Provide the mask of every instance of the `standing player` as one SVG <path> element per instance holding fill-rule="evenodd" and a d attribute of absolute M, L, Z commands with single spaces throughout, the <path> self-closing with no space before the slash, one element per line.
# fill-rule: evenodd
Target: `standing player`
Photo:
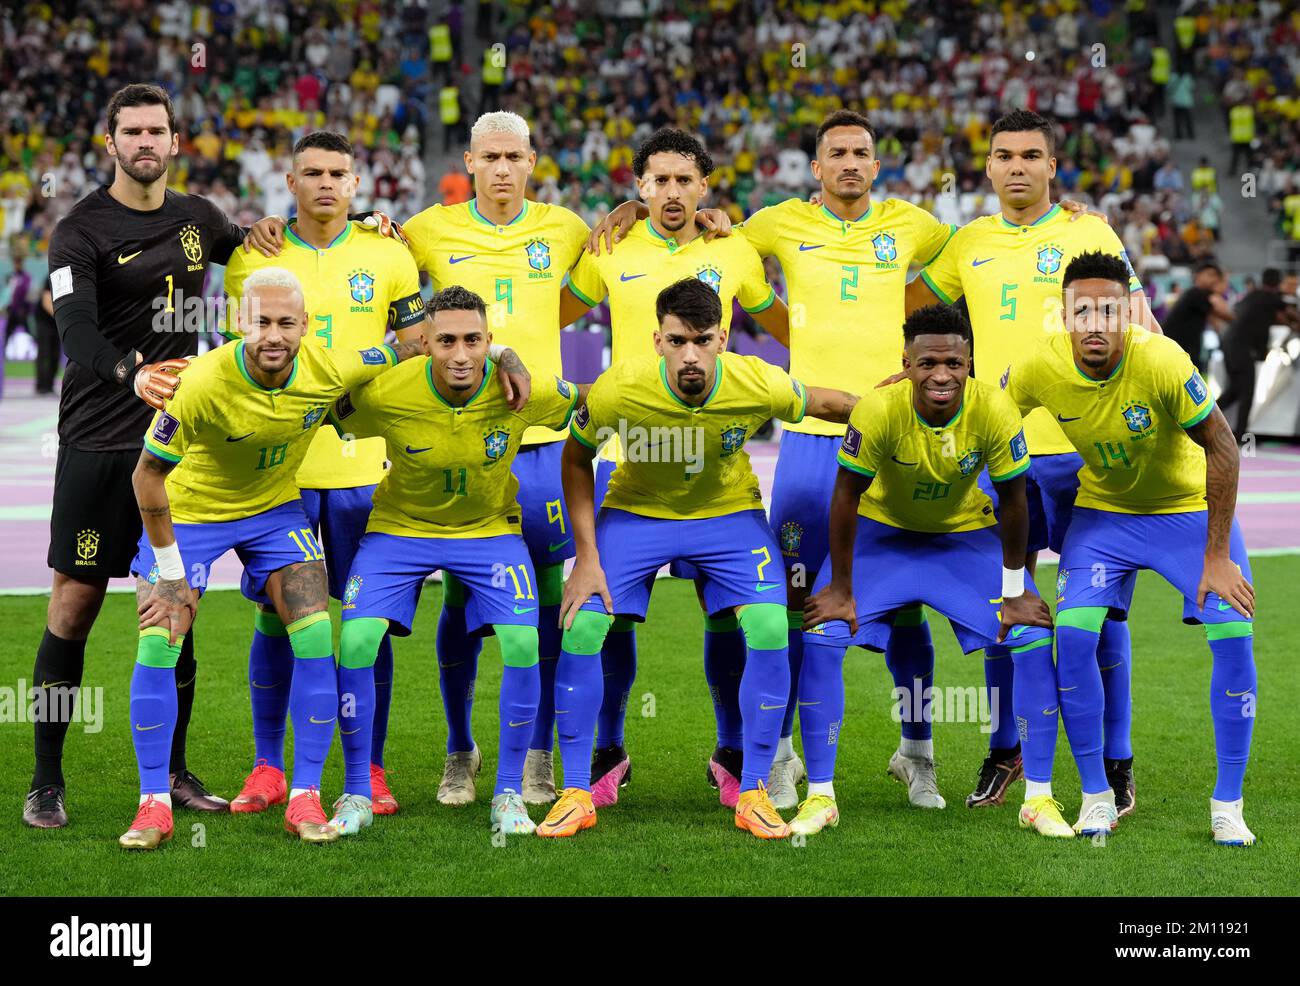
<path fill-rule="evenodd" d="M 343 134 L 319 131 L 302 136 L 293 149 L 293 169 L 285 178 L 297 204 L 297 219 L 285 229 L 285 244 L 278 258 L 236 251 L 225 273 L 228 324 L 226 334 L 234 339 L 244 282 L 255 271 L 275 264 L 292 272 L 302 284 L 309 321 L 305 344 L 329 350 L 355 350 L 382 344 L 390 327 L 401 341 L 418 338 L 425 311 L 416 266 L 405 246 L 347 218 L 358 183 L 351 144 Z M 297 477 L 310 530 L 321 533 L 331 596 L 339 599 L 370 509 L 372 493 L 384 475 L 385 447 L 379 438 L 345 445 L 331 428 L 318 429 Z M 230 808 L 235 812 L 258 812 L 285 799 L 284 740 L 294 654 L 273 607 L 263 606 L 256 614 L 248 668 L 256 763 Z M 376 668 L 376 758 L 371 770 L 376 813 L 393 814 L 399 807 L 387 785 L 382 759 L 393 673 L 391 643 L 383 639 Z"/>
<path fill-rule="evenodd" d="M 1174 342 L 1126 321 L 1128 271 L 1124 262 L 1104 251 L 1078 254 L 1064 270 L 1062 281 L 1066 332 L 1057 333 L 1011 371 L 1007 391 L 1025 413 L 1039 406 L 1054 414 L 1083 456 L 1078 496 L 1064 544 L 1057 583 L 1058 661 L 1061 715 L 1080 774 L 1083 798 L 1076 830 L 1084 834 L 1109 831 L 1117 825 L 1117 797 L 1103 752 L 1104 686 L 1096 655 L 1107 612 L 1129 610 L 1138 569 L 1156 570 L 1184 595 L 1183 623 L 1203 624 L 1212 656 L 1210 703 L 1219 771 L 1209 807 L 1214 841 L 1227 845 L 1251 845 L 1256 839 L 1242 818 L 1242 793 L 1257 703 L 1253 642 L 1254 595 L 1246 549 L 1234 516 L 1240 458 L 1233 434 L 1188 355 Z"/>
<path fill-rule="evenodd" d="M 855 408 L 842 443 L 830 520 L 830 552 L 805 611 L 809 631 L 799 690 L 804 748 L 809 770 L 809 792 L 790 828 L 793 833 L 808 835 L 838 824 L 839 813 L 832 782 L 844 707 L 843 660 L 848 646 L 883 649 L 895 611 L 924 603 L 949 618 L 964 653 L 1012 638 L 1021 684 L 1015 694 L 1028 762 L 1045 772 L 1048 792 L 1057 731 L 1055 679 L 1051 651 L 1051 618 L 1044 601 L 1025 587 L 1024 568 L 1028 527 L 1024 480 L 1030 464 L 1020 416 L 1013 402 L 995 386 L 969 378 L 972 343 L 971 327 L 957 311 L 937 304 L 909 315 L 903 326 L 905 380 L 868 393 Z M 981 468 L 986 466 L 1002 500 L 999 533 L 989 498 L 976 484 Z M 1041 823 L 1052 834 L 1072 836 L 1071 828 L 1049 810 Z"/>
<path fill-rule="evenodd" d="M 657 569 L 683 559 L 697 571 L 704 611 L 712 618 L 735 612 L 748 648 L 740 689 L 744 758 L 734 824 L 760 838 L 783 838 L 787 827 L 764 792 L 789 690 L 784 584 L 776 573 L 777 549 L 763 511 L 758 482 L 743 448 L 748 435 L 771 417 L 797 422 L 807 413 L 846 420 L 856 398 L 846 393 L 805 387 L 761 359 L 727 353 L 723 309 L 714 290 L 690 276 L 661 291 L 655 301 L 660 327 L 652 336 L 659 359 L 636 357 L 617 362 L 598 380 L 573 423 L 564 458 L 564 481 L 579 553 L 561 605 L 565 628 L 556 691 L 566 790 L 537 831 L 543 836 L 569 836 L 596 823 L 589 767 L 602 691 L 599 651 L 613 617 L 643 621 Z M 619 432 L 627 439 L 623 462 L 613 474 L 597 520 L 591 463 L 601 442 Z"/>
<path fill-rule="evenodd" d="M 101 608 L 109 577 L 125 577 L 140 535 L 140 521 L 130 482 L 150 416 L 178 386 L 177 372 L 205 329 L 199 305 L 208 263 L 226 263 L 246 235 L 207 200 L 167 190 L 168 162 L 180 149 L 169 96 L 155 85 L 132 84 L 115 93 L 107 106 L 106 151 L 115 161 L 114 182 L 85 196 L 55 228 L 50 247 L 51 290 L 58 329 L 70 361 L 60 394 L 59 437 L 48 562 L 54 574 L 45 632 L 38 649 L 33 674 L 34 688 L 46 691 L 44 708 L 60 708 L 55 692 L 81 686 L 87 638 Z M 28 825 L 53 829 L 67 824 L 62 756 L 67 721 L 45 720 L 35 722 L 35 770 L 22 817 Z M 178 710 L 169 768 L 170 790 L 177 805 L 205 811 L 226 811 L 227 802 L 210 794 L 185 764 L 185 740 L 193 702 L 196 671 L 192 637 L 187 637 L 175 669 Z M 265 219 L 255 230 L 275 224 Z"/>
<path fill-rule="evenodd" d="M 632 164 L 640 195 L 650 210 L 648 218 L 633 225 L 617 253 L 583 254 L 562 293 L 560 322 L 567 324 L 609 295 L 612 329 L 611 364 L 651 355 L 651 342 L 658 327 L 654 315 L 658 293 L 683 277 L 694 277 L 714 290 L 721 302 L 721 331 L 729 329 L 734 299 L 768 331 L 782 339 L 788 334 L 788 311 L 767 281 L 759 255 L 740 237 L 711 240 L 694 223 L 697 205 L 706 193 L 713 163 L 701 142 L 680 130 L 664 129 L 649 137 L 637 151 Z M 630 760 L 623 746 L 625 708 L 636 670 L 636 646 L 632 620 L 618 619 L 606 639 L 602 657 L 605 693 L 598 724 L 600 746 L 595 753 L 593 790 L 597 807 L 615 803 L 619 787 L 630 779 Z M 745 654 L 745 637 L 735 619 L 729 614 L 706 614 L 704 648 L 706 673 L 714 699 L 718 745 L 713 761 L 724 782 L 720 786 L 721 802 L 732 808 L 738 796 L 739 757 L 722 754 L 741 745 L 741 726 L 736 690 Z M 612 443 L 597 467 L 597 495 L 608 485 L 619 451 Z M 679 564 L 673 574 L 693 578 L 689 566 Z M 703 592 L 703 580 L 697 580 L 697 593 Z"/>
<path fill-rule="evenodd" d="M 424 579 L 439 568 L 467 587 L 466 630 L 475 636 L 496 634 L 504 666 L 500 700 L 499 761 L 490 818 L 494 831 L 529 835 L 534 829 L 520 793 L 524 762 L 539 701 L 537 581 L 521 531 L 520 511 L 514 495 L 520 485 L 509 469 L 528 427 L 565 425 L 580 397 L 580 389 L 560 378 L 539 387 L 522 411 L 512 410 L 488 356 L 492 336 L 486 325 L 486 308 L 480 296 L 454 285 L 434 295 L 423 334 L 428 355 L 341 398 L 332 417 L 340 431 L 385 439 L 393 459 L 392 470 L 381 487 L 346 583 L 340 651 L 340 693 L 355 694 L 359 743 L 350 749 L 345 735 L 345 792 L 331 822 L 347 834 L 368 823 L 370 720 L 373 714 L 372 665 L 385 634 L 409 635 Z"/>
<path fill-rule="evenodd" d="M 976 379 L 995 383 L 1051 331 L 1059 329 L 1060 275 L 1075 255 L 1098 249 L 1128 261 L 1121 241 L 1102 219 L 1084 215 L 1073 222 L 1065 210 L 1050 201 L 1050 185 L 1056 170 L 1054 129 L 1049 121 L 1030 111 L 1015 110 L 994 123 L 986 172 L 1000 201 L 1001 213 L 977 219 L 959 229 L 945 250 L 906 287 L 907 312 L 941 301 L 950 304 L 965 296 L 975 336 Z M 1033 573 L 1037 551 L 1047 547 L 1060 552 L 1083 462 L 1049 412 L 1039 410 L 1026 417 L 1025 434 L 1033 460 L 1027 483 L 1031 519 L 1028 566 Z M 1129 725 L 1130 640 L 1126 622 L 1107 620 L 1098 657 L 1104 669 L 1107 699 L 1107 767 L 1124 813 L 1135 805 Z M 990 737 L 990 752 L 982 766 L 975 791 L 965 800 L 968 807 L 1002 804 L 1008 786 L 1024 773 L 1015 722 L 1003 716 Z M 986 686 L 1001 695 L 1000 708 L 1011 707 L 1005 696 L 1012 695 L 1013 663 L 1000 648 L 985 659 Z M 1155 326 L 1140 283 L 1130 266 L 1128 285 L 1134 321 Z"/>
<path fill-rule="evenodd" d="M 132 566 L 140 608 L 140 638 L 131 688 L 130 713 L 140 779 L 140 805 L 132 827 L 118 839 L 123 848 L 153 849 L 172 836 L 173 820 L 165 764 L 177 713 L 173 676 L 183 636 L 191 625 L 197 604 L 192 588 L 202 588 L 211 565 L 228 550 L 235 550 L 244 564 L 244 596 L 275 608 L 295 657 L 288 709 L 294 725 L 295 774 L 283 825 L 306 842 L 334 841 L 340 833 L 326 822 L 318 791 L 340 704 L 323 557 L 303 512 L 295 475 L 330 404 L 345 392 L 420 350 L 413 343 L 328 354 L 318 347 L 300 345 L 309 325 L 302 290 L 293 274 L 281 268 L 264 268 L 247 278 L 238 322 L 243 341 L 210 351 L 190 362 L 185 385 L 155 417 L 132 480 L 146 529 Z"/>

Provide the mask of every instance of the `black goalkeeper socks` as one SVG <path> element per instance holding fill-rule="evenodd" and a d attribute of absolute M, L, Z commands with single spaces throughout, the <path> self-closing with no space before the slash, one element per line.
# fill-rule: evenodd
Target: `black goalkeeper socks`
<path fill-rule="evenodd" d="M 177 714 L 170 758 L 170 773 L 178 773 L 186 769 L 186 745 L 187 731 L 193 707 L 197 667 L 194 655 L 193 626 L 185 636 L 175 670 L 175 678 L 177 693 Z"/>
<path fill-rule="evenodd" d="M 32 691 L 45 693 L 34 697 L 39 706 L 50 713 L 34 723 L 35 743 L 35 768 L 31 790 L 51 785 L 63 786 L 62 759 L 64 742 L 69 725 L 73 701 L 82 681 L 86 641 L 66 640 L 55 635 L 47 627 L 38 649 L 32 679 Z"/>

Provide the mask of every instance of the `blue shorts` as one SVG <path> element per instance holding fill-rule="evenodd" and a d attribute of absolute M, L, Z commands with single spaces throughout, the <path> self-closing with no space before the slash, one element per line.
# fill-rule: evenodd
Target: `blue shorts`
<path fill-rule="evenodd" d="M 835 620 L 805 633 L 805 640 L 884 651 L 889 638 L 895 611 L 922 603 L 948 618 L 964 653 L 994 645 L 1001 625 L 997 614 L 1001 595 L 1002 547 L 997 527 L 946 534 L 907 531 L 859 516 L 853 563 L 853 587 L 859 630 L 852 635 L 847 622 Z M 1052 636 L 1046 627 L 1013 627 L 1007 642 L 1016 647 Z M 829 557 L 822 564 L 812 591 L 820 591 L 832 579 Z M 1027 590 L 1033 591 L 1032 582 L 1027 581 Z"/>
<path fill-rule="evenodd" d="M 172 529 L 188 575 L 189 584 L 201 593 L 205 590 L 212 565 L 228 551 L 234 550 L 244 567 L 240 590 L 247 599 L 270 606 L 273 602 L 265 592 L 266 581 L 272 573 L 289 565 L 320 559 L 322 555 L 299 500 L 293 500 L 253 516 L 237 520 L 196 524 L 175 523 Z M 130 566 L 131 573 L 156 583 L 158 575 L 154 552 L 145 533 L 139 541 L 137 553 Z"/>
<path fill-rule="evenodd" d="M 1077 507 L 1064 547 L 1057 580 L 1057 611 L 1071 608 L 1103 606 L 1126 613 L 1130 606 L 1138 569 L 1155 571 L 1184 595 L 1183 622 L 1213 624 L 1243 621 L 1243 617 L 1213 592 L 1207 594 L 1204 610 L 1196 605 L 1196 595 L 1203 568 L 1207 531 L 1207 511 L 1149 515 L 1130 514 Z M 1234 518 L 1230 536 L 1230 556 L 1248 580 L 1251 576 L 1250 564 L 1240 529 Z"/>
<path fill-rule="evenodd" d="M 599 515 L 612 476 L 617 467 L 615 462 L 605 459 L 598 459 L 596 469 L 594 506 Z M 677 558 L 669 566 L 669 572 L 672 577 L 691 580 L 696 580 L 701 577 L 693 564 Z"/>
<path fill-rule="evenodd" d="M 1077 472 L 1083 467 L 1083 458 L 1077 453 L 1072 452 L 1033 457 L 1027 474 L 1026 489 L 1030 523 L 1027 551 L 1036 552 L 1048 548 L 1059 554 L 1063 546 L 1079 484 Z M 995 511 L 998 505 L 997 493 L 985 470 L 979 475 L 978 484 L 991 498 Z"/>
<path fill-rule="evenodd" d="M 596 522 L 596 540 L 616 615 L 644 621 L 656 572 L 665 564 L 678 561 L 690 562 L 702 582 L 705 610 L 712 617 L 740 605 L 766 603 L 786 605 L 786 587 L 779 555 L 763 510 L 747 510 L 712 518 L 678 520 L 646 517 L 614 508 L 601 509 Z M 582 608 L 602 613 L 606 611 L 601 597 L 592 597 Z"/>
<path fill-rule="evenodd" d="M 576 554 L 569 517 L 564 502 L 561 480 L 561 464 L 564 441 L 558 441 L 539 445 L 525 446 L 518 451 L 513 466 L 513 472 L 519 483 L 518 500 L 521 510 L 522 533 L 533 563 L 538 568 L 562 563 Z"/>
<path fill-rule="evenodd" d="M 312 530 L 317 531 L 324 551 L 330 597 L 341 599 L 357 548 L 364 534 L 372 506 L 372 500 L 376 485 L 349 488 L 301 489 L 303 507 Z"/>
<path fill-rule="evenodd" d="M 841 437 L 812 435 L 786 431 L 782 436 L 775 471 L 771 501 L 770 524 L 780 546 L 785 569 L 800 563 L 813 578 L 829 551 L 829 521 L 830 505 L 838 471 L 837 454 L 842 442 Z"/>
<path fill-rule="evenodd" d="M 466 627 L 472 635 L 491 635 L 491 624 L 538 626 L 538 606 L 534 571 L 523 537 L 511 534 L 480 538 L 417 538 L 370 531 L 362 539 L 343 593 L 342 621 L 368 617 L 388 619 L 393 636 L 409 636 L 424 581 L 436 569 L 453 575 L 466 587 Z"/>

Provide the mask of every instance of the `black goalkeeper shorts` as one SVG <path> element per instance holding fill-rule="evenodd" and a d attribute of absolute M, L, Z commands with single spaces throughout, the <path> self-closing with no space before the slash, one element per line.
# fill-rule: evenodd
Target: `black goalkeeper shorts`
<path fill-rule="evenodd" d="M 142 533 L 142 523 L 132 485 L 132 474 L 141 454 L 137 451 L 92 452 L 59 445 L 50 525 L 51 537 L 47 560 L 49 567 L 68 576 L 84 579 L 97 579 L 127 576 Z"/>

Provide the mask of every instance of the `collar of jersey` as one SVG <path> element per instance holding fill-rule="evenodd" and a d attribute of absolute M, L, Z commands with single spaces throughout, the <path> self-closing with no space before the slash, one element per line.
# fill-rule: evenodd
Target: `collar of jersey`
<path fill-rule="evenodd" d="M 488 226 L 495 228 L 498 224 L 491 221 L 482 215 L 477 208 L 476 199 L 471 199 L 468 204 L 471 215 L 478 221 Z M 528 201 L 526 198 L 522 207 L 518 214 L 509 221 L 503 225 L 507 226 L 512 225 L 522 220 L 528 209 Z"/>
<path fill-rule="evenodd" d="M 856 220 L 845 219 L 835 214 L 823 203 L 819 206 L 821 214 L 835 223 L 844 227 L 855 225 L 868 219 L 873 214 L 875 202 L 873 200 L 869 206 L 868 211 Z"/>
<path fill-rule="evenodd" d="M 1037 220 L 1029 225 L 1030 227 L 1042 225 L 1055 216 L 1061 211 L 1059 204 L 1053 204 L 1051 208 L 1042 216 Z M 1025 228 L 1018 224 L 1012 223 L 1006 219 L 1005 214 L 999 213 L 999 217 L 1004 228 L 1016 229 Z"/>
<path fill-rule="evenodd" d="M 912 407 L 915 418 L 924 428 L 935 432 L 950 428 L 961 416 L 964 410 L 965 389 L 963 388 L 962 402 L 953 417 L 943 424 L 939 425 L 932 425 L 921 417 L 914 404 Z"/>
<path fill-rule="evenodd" d="M 702 239 L 702 234 L 697 234 L 696 237 L 684 244 L 679 244 L 674 238 L 666 237 L 657 230 L 653 225 L 650 219 L 647 218 L 641 222 L 645 229 L 654 241 L 658 241 L 664 245 L 670 252 L 687 248 L 698 239 Z"/>
<path fill-rule="evenodd" d="M 437 400 L 445 406 L 458 411 L 467 407 L 482 394 L 490 377 L 494 371 L 494 364 L 490 358 L 486 360 L 482 379 L 480 386 L 464 405 L 452 405 L 437 389 L 432 378 L 432 368 L 433 360 L 429 358 L 426 365 L 426 379 L 430 389 Z"/>
<path fill-rule="evenodd" d="M 292 225 L 286 225 L 285 230 L 289 242 L 308 250 L 318 252 L 317 248 L 303 240 L 294 230 Z M 324 248 L 328 250 L 343 243 L 350 237 L 353 223 L 349 220 L 339 235 Z"/>
<path fill-rule="evenodd" d="M 667 377 L 666 360 L 661 356 L 660 363 L 660 375 L 664 388 L 673 400 L 681 406 L 694 411 L 708 405 L 718 392 L 722 379 L 724 370 L 722 359 L 718 355 L 715 359 L 715 379 L 713 387 L 701 405 L 692 405 L 685 402 L 672 390 Z"/>
<path fill-rule="evenodd" d="M 265 387 L 252 378 L 248 372 L 244 360 L 244 351 L 245 343 L 241 340 L 234 348 L 235 361 L 242 376 L 251 386 L 260 391 L 275 395 L 281 393 L 295 382 L 298 367 L 297 356 L 293 362 L 293 367 L 289 376 L 285 383 L 280 388 L 269 388 Z"/>

